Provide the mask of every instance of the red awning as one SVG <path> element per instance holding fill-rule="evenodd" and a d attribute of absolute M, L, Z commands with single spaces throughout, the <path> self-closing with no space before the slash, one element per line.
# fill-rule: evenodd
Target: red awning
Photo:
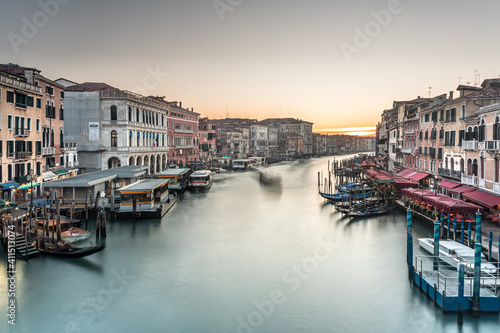
<path fill-rule="evenodd" d="M 373 178 L 379 175 L 379 172 L 373 169 L 369 169 L 371 170 L 366 170 L 366 175 L 372 178 Z"/>
<path fill-rule="evenodd" d="M 461 184 L 447 180 L 443 179 L 441 181 L 439 186 L 442 188 L 449 189 L 447 190 L 457 187 L 461 185 Z"/>
<path fill-rule="evenodd" d="M 404 170 L 398 173 L 397 176 L 405 176 L 410 173 L 415 172 L 414 170 L 408 169 L 404 169 Z"/>
<path fill-rule="evenodd" d="M 464 193 L 475 191 L 476 191 L 476 188 L 471 187 L 463 185 L 463 186 L 456 187 L 448 190 L 449 193 L 459 194 Z"/>
<path fill-rule="evenodd" d="M 420 172 L 415 172 L 406 176 L 415 181 L 418 181 L 430 175 L 431 174 Z"/>
<path fill-rule="evenodd" d="M 476 190 L 476 191 L 465 193 L 462 194 L 463 197 L 468 199 L 480 205 L 481 205 L 490 209 L 495 208 L 500 204 L 500 197 L 495 195 L 484 192 L 480 190 Z"/>

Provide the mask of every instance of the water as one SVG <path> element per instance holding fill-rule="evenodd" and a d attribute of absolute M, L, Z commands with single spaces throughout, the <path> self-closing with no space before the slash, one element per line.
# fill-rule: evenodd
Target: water
<path fill-rule="evenodd" d="M 161 221 L 119 221 L 108 223 L 107 248 L 102 252 L 86 258 L 76 260 L 41 257 L 26 262 L 18 261 L 16 326 L 7 325 L 7 284 L 4 278 L 0 282 L 1 332 L 192 332 L 196 333 L 253 332 L 457 332 L 456 314 L 445 314 L 408 282 L 406 260 L 406 220 L 403 212 L 365 219 L 344 218 L 329 205 L 325 205 L 317 192 L 317 172 L 326 168 L 328 157 L 272 166 L 282 177 L 282 187 L 264 187 L 259 184 L 257 173 L 251 172 L 217 175 L 215 183 L 208 193 L 184 194 L 174 208 Z M 499 332 L 499 316 L 482 314 L 479 320 L 466 315 L 463 332 Z M 414 238 L 431 236 L 432 230 L 417 223 L 414 228 Z M 2 250 L 0 268 L 5 271 L 5 254 Z"/>

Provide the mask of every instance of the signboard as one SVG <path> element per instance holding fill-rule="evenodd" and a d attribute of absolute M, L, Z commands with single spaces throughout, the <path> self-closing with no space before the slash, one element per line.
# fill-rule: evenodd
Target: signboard
<path fill-rule="evenodd" d="M 99 141 L 99 122 L 89 122 L 89 141 Z"/>

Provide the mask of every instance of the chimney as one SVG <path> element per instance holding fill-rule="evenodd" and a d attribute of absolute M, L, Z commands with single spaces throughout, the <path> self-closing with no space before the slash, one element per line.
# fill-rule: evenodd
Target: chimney
<path fill-rule="evenodd" d="M 179 107 L 182 108 L 182 102 L 179 102 Z"/>
<path fill-rule="evenodd" d="M 451 91 L 449 93 L 449 100 L 453 100 L 453 93 L 455 92 Z"/>

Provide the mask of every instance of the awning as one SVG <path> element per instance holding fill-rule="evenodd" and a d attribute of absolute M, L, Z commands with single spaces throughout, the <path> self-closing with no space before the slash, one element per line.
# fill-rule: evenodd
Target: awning
<path fill-rule="evenodd" d="M 457 187 L 461 185 L 461 184 L 447 180 L 443 179 L 440 184 L 439 186 L 442 188 L 449 189 L 447 190 Z"/>
<path fill-rule="evenodd" d="M 16 188 L 20 186 L 20 184 L 16 182 L 7 182 L 5 183 L 1 183 L 0 186 L 2 186 L 3 190 Z"/>
<path fill-rule="evenodd" d="M 398 173 L 397 176 L 403 177 L 408 175 L 406 174 L 409 174 L 416 171 L 412 170 L 413 169 L 404 169 L 404 170 Z"/>
<path fill-rule="evenodd" d="M 50 171 L 46 172 L 45 171 L 42 175 L 42 177 L 44 181 L 48 181 L 54 179 L 58 177 L 56 174 Z"/>
<path fill-rule="evenodd" d="M 463 186 L 456 187 L 448 190 L 449 193 L 459 194 L 464 193 L 475 191 L 478 189 L 471 187 L 463 185 Z"/>
<path fill-rule="evenodd" d="M 480 190 L 476 190 L 476 191 L 465 193 L 462 194 L 463 197 L 468 199 L 478 204 L 488 208 L 490 209 L 494 208 L 500 204 L 500 197 L 495 195 L 484 192 Z"/>
<path fill-rule="evenodd" d="M 408 174 L 407 177 L 415 181 L 418 181 L 430 175 L 431 174 L 420 172 L 413 172 L 415 173 Z"/>
<path fill-rule="evenodd" d="M 61 169 L 59 170 L 53 170 L 53 174 L 54 172 L 55 174 L 61 176 L 59 175 L 64 175 L 69 173 L 70 172 L 65 169 Z"/>
<path fill-rule="evenodd" d="M 20 190 L 23 190 L 31 188 L 32 186 L 35 187 L 40 185 L 41 184 L 36 182 L 34 183 L 30 183 L 23 185 L 17 188 Z"/>

